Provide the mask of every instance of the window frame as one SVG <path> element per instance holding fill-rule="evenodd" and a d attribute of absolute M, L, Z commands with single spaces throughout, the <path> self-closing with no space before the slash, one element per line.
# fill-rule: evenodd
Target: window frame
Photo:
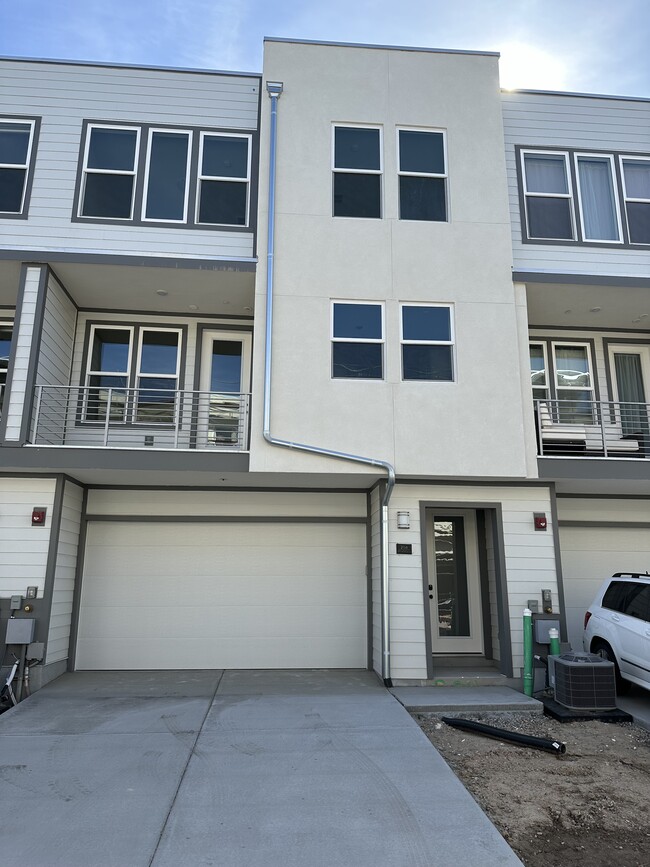
<path fill-rule="evenodd" d="M 138 182 L 139 159 L 141 143 L 141 128 L 133 125 L 109 124 L 91 122 L 86 127 L 78 199 L 76 214 L 77 218 L 83 221 L 106 221 L 124 224 L 133 222 L 135 213 L 136 193 Z M 82 213 L 84 203 L 88 174 L 101 174 L 133 177 L 133 183 L 131 197 L 130 217 L 113 217 L 86 215 Z M 93 129 L 118 129 L 122 131 L 135 131 L 136 137 L 133 166 L 133 170 L 88 169 L 88 159 Z"/>
<path fill-rule="evenodd" d="M 551 382 L 551 371 L 549 366 L 548 347 L 546 340 L 540 339 L 529 339 L 528 343 L 529 347 L 529 354 L 528 352 L 531 381 L 531 394 L 536 389 L 544 388 L 546 392 L 545 398 L 536 398 L 540 400 L 548 401 L 552 399 Z M 546 382 L 546 386 L 536 386 L 532 384 L 532 375 L 533 371 L 530 362 L 530 348 L 533 346 L 541 346 L 545 368 Z M 533 399 L 536 399 L 533 394 Z"/>
<path fill-rule="evenodd" d="M 28 215 L 35 170 L 38 141 L 40 130 L 41 118 L 33 116 L 11 115 L 0 115 L 0 123 L 14 123 L 20 125 L 29 124 L 31 128 L 25 164 L 9 163 L 1 163 L 0 168 L 18 169 L 26 171 L 21 201 L 21 207 L 19 211 L 0 211 L 0 219 L 27 219 Z"/>
<path fill-rule="evenodd" d="M 624 161 L 627 160 L 639 162 L 646 162 L 650 165 L 650 156 L 646 155 L 635 155 L 627 153 L 620 153 L 618 156 L 618 165 L 620 177 L 622 200 L 622 215 L 624 219 L 626 234 L 630 244 L 635 247 L 639 246 L 644 247 L 650 246 L 650 240 L 646 242 L 631 241 L 627 208 L 627 202 L 646 203 L 650 208 L 650 198 L 628 197 L 626 186 L 624 166 Z"/>
<path fill-rule="evenodd" d="M 130 392 L 131 396 L 125 403 L 124 420 L 109 420 L 109 426 L 149 428 L 172 428 L 176 422 L 175 415 L 170 422 L 137 421 L 137 402 L 138 382 L 141 376 L 152 377 L 152 374 L 141 374 L 142 334 L 147 331 L 158 332 L 173 332 L 178 334 L 177 370 L 176 376 L 161 374 L 154 377 L 176 379 L 177 385 L 176 391 L 183 390 L 183 384 L 185 364 L 185 354 L 187 350 L 187 325 L 172 326 L 160 323 L 141 323 L 106 321 L 88 322 L 84 344 L 81 384 L 84 391 L 79 402 L 76 422 L 84 426 L 105 427 L 106 419 L 87 419 L 87 407 L 91 376 L 124 376 L 127 384 L 124 388 Z M 130 332 L 127 372 L 96 371 L 91 368 L 95 334 L 97 330 L 124 330 Z"/>
<path fill-rule="evenodd" d="M 359 123 L 339 122 L 333 121 L 331 125 L 331 199 L 332 217 L 338 219 L 383 220 L 385 213 L 384 190 L 384 143 L 383 126 L 379 124 Z M 335 215 L 335 185 L 334 180 L 335 174 L 379 175 L 379 197 L 380 213 L 379 217 L 371 217 L 340 215 Z M 373 129 L 379 132 L 379 169 L 336 168 L 336 128 L 359 129 Z"/>
<path fill-rule="evenodd" d="M 206 231 L 255 233 L 258 192 L 257 186 L 259 173 L 258 159 L 259 145 L 259 129 L 244 129 L 186 126 L 164 125 L 145 122 L 109 121 L 98 119 L 84 119 L 82 125 L 71 221 L 84 224 L 126 226 Z M 206 135 L 244 137 L 249 139 L 248 160 L 247 225 L 201 223 L 197 222 L 200 160 L 199 138 L 202 133 Z M 90 140 L 91 129 L 96 127 L 121 130 L 130 129 L 138 131 L 135 159 L 135 176 L 131 215 L 129 219 L 117 217 L 82 216 L 87 158 Z M 188 171 L 186 189 L 187 202 L 184 221 L 173 221 L 156 218 L 144 218 L 148 168 L 147 160 L 151 130 L 175 133 L 190 133 L 192 138 L 188 151 Z"/>
<path fill-rule="evenodd" d="M 192 178 L 191 168 L 193 144 L 193 131 L 189 129 L 182 129 L 154 126 L 150 126 L 147 130 L 145 158 L 144 162 L 142 184 L 142 203 L 140 211 L 140 217 L 143 223 L 163 223 L 173 225 L 187 225 L 189 212 L 189 194 Z M 187 149 L 185 187 L 183 201 L 183 216 L 181 220 L 168 218 L 152 217 L 147 217 L 146 212 L 149 194 L 149 175 L 153 138 L 156 133 L 169 133 L 177 135 L 186 135 L 188 140 Z M 138 145 L 136 145 L 136 165 L 137 163 Z"/>
<path fill-rule="evenodd" d="M 330 381 L 377 382 L 384 382 L 386 375 L 386 333 L 385 302 L 372 300 L 331 299 L 330 304 Z M 379 344 L 382 348 L 381 352 L 382 372 L 381 377 L 334 377 L 333 350 L 334 343 L 375 344 Z M 380 308 L 381 322 L 381 338 L 343 338 L 334 336 L 334 315 L 335 305 L 353 305 L 374 306 Z"/>
<path fill-rule="evenodd" d="M 400 376 L 402 382 L 429 383 L 458 383 L 455 319 L 454 303 L 444 302 L 422 302 L 410 301 L 399 303 L 400 363 Z M 451 364 L 452 378 L 448 380 L 436 379 L 406 379 L 404 375 L 403 345 L 450 346 L 451 350 Z M 421 307 L 440 308 L 449 310 L 450 333 L 450 340 L 446 341 L 434 340 L 421 340 L 405 339 L 404 334 L 404 325 L 403 310 L 410 307 Z"/>
<path fill-rule="evenodd" d="M 579 206 L 579 219 L 582 244 L 605 244 L 619 246 L 625 243 L 621 214 L 620 200 L 618 191 L 619 179 L 616 172 L 616 163 L 614 154 L 610 152 L 603 152 L 579 151 L 575 150 L 573 154 L 573 161 L 575 173 L 576 194 Z M 579 159 L 584 157 L 604 160 L 608 160 L 610 167 L 612 188 L 616 222 L 619 236 L 618 240 L 614 239 L 587 238 L 585 233 L 579 167 Z"/>
<path fill-rule="evenodd" d="M 527 239 L 537 242 L 550 243 L 560 242 L 565 243 L 573 243 L 577 240 L 576 219 L 576 207 L 574 194 L 570 160 L 568 151 L 542 149 L 520 148 L 520 166 L 521 186 L 523 201 L 523 215 L 525 223 Z M 572 238 L 540 238 L 531 235 L 529 223 L 527 201 L 528 197 L 557 198 L 568 199 L 572 234 Z M 528 190 L 525 158 L 527 154 L 563 157 L 568 190 L 567 194 L 553 193 L 541 193 Z"/>
<path fill-rule="evenodd" d="M 571 392 L 580 392 L 591 391 L 591 396 L 588 401 L 593 405 L 599 401 L 595 378 L 596 374 L 591 342 L 579 340 L 572 340 L 552 339 L 550 343 L 553 366 L 552 389 L 553 398 L 555 402 L 566 400 L 572 400 L 570 396 L 564 397 L 562 393 Z M 556 350 L 557 346 L 570 347 L 579 347 L 585 349 L 591 386 L 558 386 L 558 370 Z M 581 421 L 573 422 L 562 420 L 562 424 L 584 426 L 585 422 Z M 558 415 L 561 410 L 560 404 L 556 403 L 558 410 Z M 592 408 L 592 417 L 595 412 Z"/>
<path fill-rule="evenodd" d="M 253 135 L 249 133 L 242 133 L 201 130 L 199 134 L 198 160 L 197 165 L 195 198 L 194 221 L 197 226 L 212 227 L 247 228 L 250 224 L 251 196 Z M 246 217 L 244 225 L 225 223 L 207 223 L 199 220 L 201 197 L 201 190 L 203 181 L 216 181 L 246 184 Z M 202 173 L 203 154 L 204 140 L 206 136 L 219 137 L 243 138 L 247 140 L 247 174 L 245 179 L 229 177 L 206 175 Z"/>
<path fill-rule="evenodd" d="M 398 180 L 398 219 L 403 222 L 418 223 L 451 223 L 450 217 L 449 196 L 449 175 L 447 141 L 447 130 L 442 128 L 411 127 L 407 126 L 396 126 L 396 161 Z M 400 197 L 401 193 L 399 180 L 402 176 L 409 177 L 440 178 L 444 180 L 445 202 L 445 220 L 417 220 L 401 217 Z M 444 164 L 445 172 L 441 173 L 416 172 L 404 171 L 400 169 L 400 134 L 402 132 L 418 132 L 442 135 Z"/>

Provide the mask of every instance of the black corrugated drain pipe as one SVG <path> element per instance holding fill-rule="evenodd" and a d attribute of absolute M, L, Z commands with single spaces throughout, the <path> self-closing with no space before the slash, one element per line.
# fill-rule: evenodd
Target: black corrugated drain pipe
<path fill-rule="evenodd" d="M 566 753 L 566 744 L 562 742 L 526 735 L 487 725 L 474 721 L 457 718 L 442 717 L 442 722 L 452 727 L 471 731 L 497 739 L 502 740 L 529 747 L 551 752 L 559 755 Z"/>

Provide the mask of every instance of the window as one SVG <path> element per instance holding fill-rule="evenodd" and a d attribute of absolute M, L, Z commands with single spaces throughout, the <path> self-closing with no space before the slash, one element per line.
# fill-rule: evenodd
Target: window
<path fill-rule="evenodd" d="M 0 118 L 0 214 L 24 216 L 26 211 L 26 204 L 29 174 L 33 167 L 33 142 L 36 122 L 32 120 L 12 120 Z"/>
<path fill-rule="evenodd" d="M 244 226 L 248 224 L 250 178 L 251 174 L 251 136 L 219 135 L 201 133 L 201 146 L 197 222 L 204 224 L 229 225 L 239 225 Z"/>
<path fill-rule="evenodd" d="M 145 171 L 146 185 L 143 209 L 143 219 L 175 222 L 185 222 L 187 217 L 187 206 L 191 133 L 154 129 L 149 131 L 149 138 Z"/>
<path fill-rule="evenodd" d="M 405 129 L 398 129 L 399 218 L 403 220 L 436 221 L 447 221 L 445 136 L 443 132 Z"/>
<path fill-rule="evenodd" d="M 0 322 L 0 410 L 2 406 L 7 376 L 12 336 L 13 325 L 9 322 Z"/>
<path fill-rule="evenodd" d="M 567 344 L 553 343 L 553 354 L 555 377 L 555 386 L 558 403 L 557 417 L 554 421 L 572 424 L 594 424 L 593 404 L 594 394 L 589 347 L 587 344 Z"/>
<path fill-rule="evenodd" d="M 380 128 L 366 127 L 333 126 L 333 216 L 342 217 L 381 218 L 381 175 L 382 171 L 381 132 Z"/>
<path fill-rule="evenodd" d="M 90 126 L 87 134 L 85 151 L 80 212 L 80 216 L 126 220 L 132 220 L 136 171 L 136 161 L 139 138 L 139 128 Z"/>
<path fill-rule="evenodd" d="M 362 303 L 334 302 L 332 306 L 332 378 L 383 379 L 384 306 L 377 303 Z"/>
<path fill-rule="evenodd" d="M 191 226 L 245 227 L 249 225 L 252 154 L 252 135 L 150 127 L 89 124 L 85 136 L 77 217 L 82 218 Z M 199 147 L 194 146 L 195 136 L 199 136 Z"/>
<path fill-rule="evenodd" d="M 573 201 L 570 189 L 567 154 L 548 152 L 532 152 L 522 151 L 525 210 L 529 238 L 542 239 L 574 239 Z"/>
<path fill-rule="evenodd" d="M 621 157 L 620 161 L 628 232 L 631 243 L 650 244 L 650 158 Z"/>
<path fill-rule="evenodd" d="M 575 158 L 582 233 L 584 241 L 600 241 L 621 242 L 621 231 L 618 204 L 618 198 L 614 183 L 614 163 L 612 157 L 593 154 L 576 154 Z"/>
<path fill-rule="evenodd" d="M 401 330 L 402 380 L 454 381 L 454 365 L 453 350 L 454 342 L 452 308 L 448 305 L 427 305 L 403 304 L 401 308 Z"/>
<path fill-rule="evenodd" d="M 175 408 L 175 394 L 179 386 L 181 330 L 165 328 L 95 325 L 91 327 L 85 385 L 83 420 L 89 422 L 105 422 L 108 407 L 110 402 L 109 421 L 117 423 L 169 424 L 174 422 Z"/>
<path fill-rule="evenodd" d="M 531 343 L 529 347 L 532 391 L 534 400 L 546 400 L 549 396 L 548 367 L 546 355 L 546 345 L 543 343 Z"/>

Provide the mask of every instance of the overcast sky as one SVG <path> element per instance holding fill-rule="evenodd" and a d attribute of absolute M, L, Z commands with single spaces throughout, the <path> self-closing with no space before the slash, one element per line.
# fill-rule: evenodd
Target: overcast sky
<path fill-rule="evenodd" d="M 0 55 L 207 68 L 261 72 L 263 36 L 464 49 L 501 51 L 501 84 L 508 87 L 554 89 L 650 97 L 650 3 L 646 0 L 318 0 L 96 0 L 0 0 Z"/>

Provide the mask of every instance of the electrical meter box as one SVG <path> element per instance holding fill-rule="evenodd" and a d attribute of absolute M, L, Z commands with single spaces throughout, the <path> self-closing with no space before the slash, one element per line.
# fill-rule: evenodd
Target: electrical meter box
<path fill-rule="evenodd" d="M 10 618 L 7 622 L 7 627 L 5 643 L 10 645 L 13 644 L 31 644 L 34 639 L 36 621 L 32 618 Z"/>
<path fill-rule="evenodd" d="M 552 628 L 557 629 L 559 634 L 560 626 L 559 618 L 555 618 L 538 616 L 534 616 L 533 620 L 534 624 L 534 639 L 536 643 L 546 645 L 550 644 L 549 631 Z"/>

